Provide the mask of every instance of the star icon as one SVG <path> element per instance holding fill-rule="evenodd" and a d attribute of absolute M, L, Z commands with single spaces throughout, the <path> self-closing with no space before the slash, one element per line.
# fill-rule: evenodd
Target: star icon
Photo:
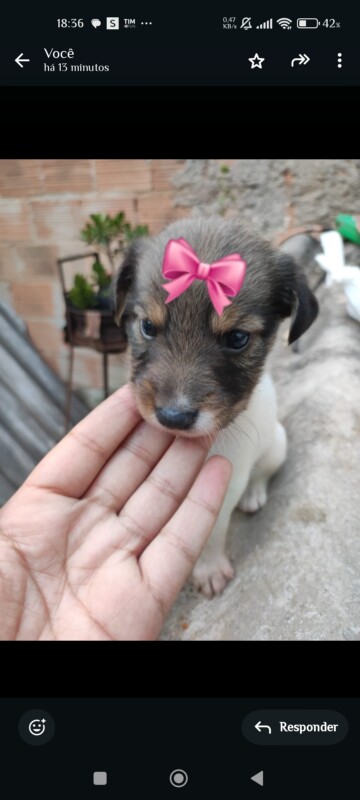
<path fill-rule="evenodd" d="M 248 59 L 251 63 L 251 69 L 257 67 L 261 69 L 262 69 L 262 62 L 266 59 L 262 57 L 261 58 L 257 52 L 253 57 Z"/>

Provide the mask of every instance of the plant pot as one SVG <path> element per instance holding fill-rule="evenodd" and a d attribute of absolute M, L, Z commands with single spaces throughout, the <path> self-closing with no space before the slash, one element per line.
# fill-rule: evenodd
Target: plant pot
<path fill-rule="evenodd" d="M 89 347 L 104 352 L 120 352 L 126 349 L 127 341 L 123 330 L 116 325 L 113 318 L 113 312 L 108 309 L 78 309 L 71 305 L 68 300 L 67 305 L 67 324 L 65 328 L 65 341 L 71 344 L 85 347 Z"/>
<path fill-rule="evenodd" d="M 111 300 L 110 289 L 103 289 L 97 293 L 96 300 L 97 298 L 97 304 L 96 308 L 102 309 L 103 310 L 107 310 L 111 311 Z"/>

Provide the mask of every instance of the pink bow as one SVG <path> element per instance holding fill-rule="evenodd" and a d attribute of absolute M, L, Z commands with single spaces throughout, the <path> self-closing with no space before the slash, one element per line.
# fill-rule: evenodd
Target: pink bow
<path fill-rule="evenodd" d="M 168 303 L 172 301 L 185 291 L 197 279 L 206 281 L 210 298 L 217 313 L 221 315 L 225 306 L 230 306 L 231 302 L 226 295 L 234 296 L 239 292 L 245 277 L 246 263 L 239 254 L 232 254 L 210 264 L 200 262 L 195 252 L 184 238 L 170 240 L 166 246 L 162 269 L 162 273 L 166 278 L 173 279 L 170 283 L 161 285 L 169 294 L 165 302 Z"/>

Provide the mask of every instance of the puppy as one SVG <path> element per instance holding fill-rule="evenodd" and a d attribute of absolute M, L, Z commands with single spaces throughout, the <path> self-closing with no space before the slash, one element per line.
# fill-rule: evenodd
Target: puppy
<path fill-rule="evenodd" d="M 274 252 L 268 244 L 236 221 L 213 217 L 178 220 L 154 238 L 140 238 L 130 247 L 114 280 L 113 291 L 116 321 L 123 326 L 129 343 L 131 360 L 131 378 L 140 412 L 148 422 L 182 436 L 211 436 L 214 443 L 210 452 L 223 454 L 233 463 L 233 474 L 222 508 L 209 540 L 193 571 L 193 583 L 208 597 L 221 592 L 234 575 L 233 567 L 224 552 L 226 536 L 231 514 L 236 506 L 247 512 L 254 512 L 266 504 L 268 479 L 279 469 L 286 457 L 286 432 L 277 419 L 276 395 L 266 364 L 280 321 L 292 315 L 289 343 L 294 342 L 311 325 L 318 313 L 318 304 L 297 264 L 287 255 Z M 210 264 L 231 254 L 239 254 L 247 264 L 242 288 L 220 315 L 215 311 L 205 280 L 195 280 L 182 294 L 166 304 L 165 279 L 162 270 L 165 249 L 170 239 L 185 239 L 203 264 Z"/>

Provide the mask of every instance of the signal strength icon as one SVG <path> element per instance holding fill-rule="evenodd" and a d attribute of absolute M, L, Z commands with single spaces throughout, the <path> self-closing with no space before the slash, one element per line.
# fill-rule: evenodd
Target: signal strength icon
<path fill-rule="evenodd" d="M 288 18 L 281 18 L 277 20 L 277 23 L 284 29 L 291 29 L 292 24 L 292 20 Z"/>
<path fill-rule="evenodd" d="M 272 29 L 273 27 L 273 20 L 272 18 L 268 20 L 259 25 L 256 26 L 257 29 Z"/>

